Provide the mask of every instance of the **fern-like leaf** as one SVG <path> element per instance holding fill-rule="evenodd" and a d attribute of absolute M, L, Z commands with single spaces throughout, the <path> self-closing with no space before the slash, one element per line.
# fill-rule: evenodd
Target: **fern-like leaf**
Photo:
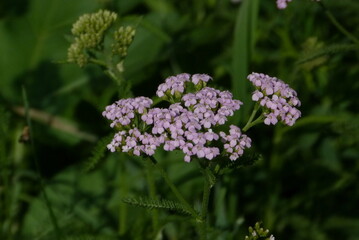
<path fill-rule="evenodd" d="M 149 209 L 164 209 L 186 215 L 191 215 L 191 213 L 186 210 L 182 205 L 181 203 L 165 199 L 155 200 L 157 199 L 152 199 L 144 197 L 141 197 L 137 199 L 135 198 L 126 198 L 122 199 L 123 202 L 132 205 Z"/>
<path fill-rule="evenodd" d="M 104 156 L 107 149 L 107 145 L 109 144 L 113 137 L 114 136 L 110 135 L 105 137 L 104 137 L 101 139 L 99 141 L 92 151 L 91 153 L 91 157 L 85 162 L 85 171 L 89 171 L 95 168 L 95 167 L 98 163 Z"/>
<path fill-rule="evenodd" d="M 316 49 L 309 52 L 311 53 L 306 54 L 300 58 L 297 62 L 297 64 L 303 64 L 326 55 L 328 55 L 336 53 L 350 51 L 359 49 L 358 45 L 352 44 L 344 44 L 340 45 L 333 45 L 322 48 Z"/>
<path fill-rule="evenodd" d="M 247 151 L 242 157 L 235 161 L 230 161 L 228 158 L 227 161 L 220 161 L 220 166 L 219 171 L 216 171 L 217 173 L 221 175 L 231 171 L 234 170 L 244 167 L 249 166 L 251 166 L 256 162 L 261 159 L 262 159 L 262 155 L 252 151 L 251 152 Z"/>

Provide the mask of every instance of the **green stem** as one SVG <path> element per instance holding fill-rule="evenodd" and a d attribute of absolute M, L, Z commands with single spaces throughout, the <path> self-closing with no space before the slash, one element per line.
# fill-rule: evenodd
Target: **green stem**
<path fill-rule="evenodd" d="M 359 45 L 359 41 L 358 38 L 357 38 L 348 31 L 338 22 L 334 16 L 324 4 L 322 1 L 318 1 L 317 3 L 321 6 L 325 13 L 328 18 L 335 27 L 341 32 L 345 35 L 351 40 L 357 44 Z"/>
<path fill-rule="evenodd" d="M 111 70 L 107 68 L 108 69 L 104 70 L 104 73 L 108 76 L 113 80 L 114 80 L 115 83 L 119 86 L 121 85 L 123 81 L 122 80 L 122 79 L 117 78 L 115 74 Z"/>
<path fill-rule="evenodd" d="M 247 131 L 252 127 L 263 122 L 264 116 L 262 115 L 261 114 L 258 118 L 246 126 L 242 129 L 244 133 L 245 132 Z"/>
<path fill-rule="evenodd" d="M 157 192 L 154 178 L 153 174 L 153 170 L 151 165 L 151 161 L 148 162 L 148 166 L 146 169 L 146 173 L 149 190 L 149 194 L 151 199 L 157 199 Z M 157 209 L 153 209 L 152 212 L 152 224 L 154 232 L 157 231 L 159 225 L 158 216 L 158 211 Z"/>
<path fill-rule="evenodd" d="M 260 116 L 254 121 L 253 120 L 256 114 L 260 107 L 259 103 L 256 103 L 249 119 L 245 126 L 244 126 L 242 130 L 244 131 L 242 132 L 246 132 L 248 130 L 253 126 L 259 123 L 258 119 L 262 117 L 262 115 Z M 253 124 L 254 123 L 256 124 Z"/>
<path fill-rule="evenodd" d="M 91 63 L 96 64 L 102 67 L 107 68 L 108 68 L 107 64 L 105 62 L 94 58 L 90 58 L 89 61 Z"/>
<path fill-rule="evenodd" d="M 33 158 L 35 165 L 36 176 L 39 183 L 40 190 L 42 194 L 49 214 L 50 220 L 54 228 L 56 235 L 56 239 L 60 240 L 63 239 L 63 235 L 61 231 L 60 230 L 52 205 L 49 199 L 46 191 L 44 182 L 41 176 L 40 169 L 39 161 L 38 159 L 34 141 L 33 136 L 34 136 L 33 132 L 32 123 L 30 117 L 29 110 L 30 108 L 27 96 L 26 90 L 24 86 L 22 86 L 22 93 L 24 102 L 25 110 L 25 115 L 27 124 L 29 128 L 30 136 L 30 141 Z"/>
<path fill-rule="evenodd" d="M 200 238 L 202 240 L 206 240 L 207 238 L 207 218 L 209 199 L 211 187 L 209 180 L 208 171 L 210 171 L 207 167 L 204 171 L 204 178 L 203 195 L 201 212 L 201 216 L 199 221 L 198 222 Z"/>
<path fill-rule="evenodd" d="M 118 232 L 120 236 L 122 236 L 126 233 L 127 229 L 127 224 L 128 214 L 127 210 L 128 208 L 126 204 L 122 202 L 120 202 L 119 210 L 118 214 L 119 214 L 118 220 L 119 218 L 118 227 Z M 126 167 L 123 161 L 119 161 L 120 165 L 119 170 L 120 168 L 119 181 L 119 195 L 122 197 L 127 195 L 128 191 L 128 184 L 123 184 L 126 183 L 126 175 L 124 174 L 126 170 Z"/>
<path fill-rule="evenodd" d="M 169 186 L 171 190 L 179 201 L 188 212 L 191 213 L 192 217 L 197 218 L 198 218 L 198 214 L 194 208 L 185 200 L 183 196 L 169 178 L 167 174 L 163 168 L 157 163 L 156 159 L 152 156 L 149 157 L 155 167 L 159 170 L 161 175 L 165 181 L 168 186 Z"/>
<path fill-rule="evenodd" d="M 156 106 L 158 104 L 162 102 L 166 102 L 164 101 L 170 102 L 162 98 L 156 97 L 155 97 L 151 100 L 153 100 L 152 106 Z"/>
<path fill-rule="evenodd" d="M 103 68 L 105 74 L 110 77 L 110 78 L 116 82 L 116 84 L 120 85 L 124 82 L 123 81 L 121 78 L 117 77 L 115 73 L 112 70 L 111 66 L 110 66 L 105 62 L 101 60 L 93 58 L 90 58 L 89 62 L 100 66 Z"/>

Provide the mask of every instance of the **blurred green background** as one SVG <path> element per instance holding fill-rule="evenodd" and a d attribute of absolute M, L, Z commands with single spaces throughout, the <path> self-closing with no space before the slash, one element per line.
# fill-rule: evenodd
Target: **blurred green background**
<path fill-rule="evenodd" d="M 252 90 L 245 78 L 249 72 L 262 72 L 282 79 L 296 89 L 302 102 L 302 117 L 293 127 L 275 126 L 259 126 L 249 131 L 254 147 L 264 157 L 253 166 L 239 169 L 220 178 L 213 191 L 210 206 L 210 239 L 243 239 L 248 226 L 260 221 L 273 232 L 276 238 L 298 240 L 359 239 L 359 96 L 359 47 L 334 27 L 319 4 L 308 0 L 294 0 L 285 11 L 276 9 L 274 0 L 233 1 L 227 0 L 91 0 L 1 0 L 0 8 L 0 239 L 155 239 L 196 239 L 195 234 L 186 217 L 177 217 L 172 213 L 160 212 L 161 228 L 153 232 L 151 225 L 151 211 L 135 208 L 122 202 L 122 198 L 146 194 L 148 173 L 142 160 L 117 153 L 113 154 L 106 153 L 91 172 L 85 171 L 87 162 L 99 140 L 112 133 L 108 123 L 101 114 L 105 106 L 124 96 L 118 96 L 119 88 L 95 65 L 80 69 L 76 65 L 64 63 L 71 38 L 70 28 L 80 15 L 106 9 L 117 12 L 122 23 L 137 26 L 136 36 L 125 61 L 125 79 L 131 86 L 133 96 L 153 96 L 158 85 L 168 76 L 183 72 L 194 73 L 206 73 L 214 77 L 213 85 L 232 90 L 236 98 L 244 101 L 245 107 L 232 121 L 242 128 L 251 106 L 249 99 Z M 185 196 L 193 202 L 199 202 L 202 182 L 196 165 L 184 163 L 179 152 L 159 152 L 155 155 Z M 359 0 L 328 1 L 324 4 L 350 33 L 359 38 Z M 159 195 L 173 198 L 169 190 L 156 174 Z M 26 115 L 31 121 L 31 137 L 33 144 L 29 144 Z"/>

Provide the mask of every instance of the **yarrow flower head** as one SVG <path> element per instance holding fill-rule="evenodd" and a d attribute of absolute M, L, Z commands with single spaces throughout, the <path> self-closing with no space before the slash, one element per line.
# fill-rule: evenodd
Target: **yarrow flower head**
<path fill-rule="evenodd" d="M 133 119 L 135 118 L 136 114 L 142 114 L 147 112 L 148 107 L 149 109 L 152 103 L 153 103 L 151 99 L 146 97 L 138 97 L 136 98 L 122 99 L 118 101 L 111 105 L 107 106 L 105 110 L 102 114 L 103 116 L 112 121 L 111 126 L 112 128 L 116 126 L 118 127 L 125 126 L 130 126 Z"/>
<path fill-rule="evenodd" d="M 191 76 L 191 75 L 186 73 L 182 73 L 175 76 L 171 76 L 167 78 L 163 84 L 160 84 L 158 88 L 156 93 L 158 97 L 166 98 L 171 99 L 176 98 L 180 98 L 183 94 L 186 88 L 186 84 L 190 83 L 191 82 L 194 84 L 196 89 L 198 90 L 206 86 L 207 82 L 213 78 L 206 74 L 195 74 Z"/>
<path fill-rule="evenodd" d="M 252 95 L 252 100 L 258 102 L 263 109 L 265 118 L 263 122 L 267 125 L 275 125 L 279 121 L 291 127 L 295 122 L 301 115 L 301 112 L 295 107 L 299 107 L 301 104 L 300 100 L 298 99 L 296 91 L 291 88 L 281 80 L 277 78 L 273 77 L 260 73 L 252 73 L 247 77 L 252 83 L 256 88 Z"/>
<path fill-rule="evenodd" d="M 239 100 L 235 100 L 230 92 L 217 90 L 206 86 L 207 82 L 213 78 L 205 74 L 198 74 L 192 75 L 184 73 L 175 76 L 169 77 L 158 87 L 157 94 L 160 97 L 171 97 L 173 103 L 167 108 L 151 108 L 152 100 L 145 97 L 140 97 L 120 100 L 111 105 L 106 107 L 103 116 L 112 121 L 110 127 L 115 127 L 120 130 L 114 137 L 111 143 L 107 146 L 110 151 L 118 151 L 127 152 L 137 156 L 142 155 L 153 155 L 158 147 L 162 146 L 165 151 L 181 150 L 185 155 L 184 160 L 190 162 L 193 157 L 211 160 L 220 155 L 227 156 L 233 161 L 239 158 L 243 153 L 245 148 L 249 148 L 251 144 L 250 138 L 243 134 L 239 128 L 232 125 L 229 134 L 223 132 L 217 133 L 213 129 L 226 123 L 229 117 L 233 115 L 235 111 L 239 110 L 242 104 Z M 194 92 L 187 92 L 188 88 L 192 83 L 192 89 L 198 90 Z"/>
<path fill-rule="evenodd" d="M 291 0 L 276 0 L 276 2 L 278 9 L 285 9 L 287 7 L 287 3 L 293 1 Z"/>
<path fill-rule="evenodd" d="M 171 96 L 181 96 L 183 93 L 185 89 L 185 83 L 190 81 L 190 74 L 184 73 L 183 74 L 179 74 L 175 76 L 171 76 L 167 78 L 163 84 L 160 84 L 156 93 L 158 97 Z"/>
<path fill-rule="evenodd" d="M 280 9 L 284 9 L 286 8 L 288 3 L 292 1 L 293 0 L 276 0 L 277 8 Z M 311 1 L 315 1 L 319 2 L 321 0 L 313 0 Z"/>
<path fill-rule="evenodd" d="M 225 132 L 220 132 L 220 136 L 222 137 L 222 141 L 224 142 L 224 148 L 225 154 L 229 156 L 230 160 L 234 161 L 235 160 L 240 157 L 243 153 L 245 148 L 250 148 L 251 146 L 251 139 L 246 135 L 241 133 L 241 131 L 239 127 L 232 125 L 231 124 L 229 134 L 223 133 Z"/>

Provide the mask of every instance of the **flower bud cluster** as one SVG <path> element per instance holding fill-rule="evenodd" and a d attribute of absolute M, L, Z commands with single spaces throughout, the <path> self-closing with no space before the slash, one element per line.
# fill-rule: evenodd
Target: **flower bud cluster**
<path fill-rule="evenodd" d="M 269 230 L 267 229 L 262 228 L 260 223 L 257 222 L 254 227 L 249 227 L 248 232 L 249 230 L 249 236 L 245 236 L 245 240 L 256 240 L 260 239 L 269 240 L 275 240 L 275 237 L 271 234 L 270 236 L 269 234 Z"/>
<path fill-rule="evenodd" d="M 117 14 L 106 10 L 100 10 L 96 13 L 90 14 L 85 14 L 80 17 L 73 25 L 72 29 L 72 33 L 75 37 L 75 40 L 72 44 L 68 50 L 68 62 L 75 62 L 81 67 L 87 64 L 89 58 L 85 50 L 99 48 L 102 46 L 105 32 L 117 19 Z"/>
<path fill-rule="evenodd" d="M 112 44 L 112 52 L 114 55 L 118 55 L 123 58 L 127 55 L 127 50 L 130 45 L 132 42 L 135 35 L 136 30 L 132 27 L 130 26 L 126 26 L 128 27 L 120 27 L 116 32 L 115 30 L 114 35 L 115 43 Z"/>
<path fill-rule="evenodd" d="M 301 115 L 301 112 L 295 106 L 300 106 L 301 102 L 297 97 L 296 91 L 291 88 L 281 80 L 261 73 L 252 73 L 247 77 L 252 83 L 256 88 L 252 95 L 252 100 L 258 102 L 263 109 L 265 118 L 263 122 L 267 125 L 275 125 L 279 121 L 291 127 L 295 122 Z"/>
<path fill-rule="evenodd" d="M 222 132 L 218 134 L 212 129 L 227 122 L 227 118 L 233 115 L 235 111 L 239 109 L 242 103 L 238 100 L 234 100 L 232 94 L 227 91 L 222 91 L 208 87 L 204 87 L 193 93 L 186 93 L 186 85 L 192 82 L 193 86 L 203 86 L 212 78 L 204 74 L 196 74 L 192 76 L 185 73 L 167 78 L 165 83 L 158 87 L 157 95 L 162 97 L 176 95 L 177 102 L 173 103 L 167 108 L 149 108 L 153 101 L 144 97 L 140 97 L 133 99 L 122 99 L 111 105 L 106 107 L 103 116 L 112 121 L 111 127 L 118 127 L 120 130 L 108 146 L 109 151 L 117 151 L 128 152 L 135 155 L 153 155 L 158 147 L 162 146 L 165 151 L 181 150 L 185 155 L 184 161 L 190 162 L 193 157 L 211 160 L 222 153 L 226 156 L 229 156 L 231 160 L 236 160 L 243 154 L 243 150 L 251 146 L 251 141 L 246 135 L 242 134 L 238 127 L 232 126 L 229 134 Z M 222 142 L 222 146 L 218 146 Z"/>

